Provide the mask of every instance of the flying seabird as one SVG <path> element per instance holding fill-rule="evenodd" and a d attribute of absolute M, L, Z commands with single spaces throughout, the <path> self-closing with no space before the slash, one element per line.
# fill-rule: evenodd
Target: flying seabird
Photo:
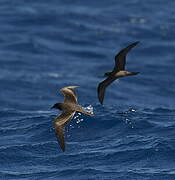
<path fill-rule="evenodd" d="M 77 98 L 76 94 L 74 90 L 74 88 L 76 88 L 79 86 L 67 86 L 69 87 L 65 87 L 61 89 L 60 88 L 60 92 L 64 95 L 64 102 L 62 103 L 57 103 L 52 106 L 52 108 L 55 108 L 63 111 L 60 115 L 55 118 L 54 123 L 54 127 L 56 134 L 57 139 L 62 150 L 63 151 L 65 151 L 65 147 L 64 132 L 64 127 L 73 117 L 75 113 L 75 112 L 79 112 L 88 115 L 94 115 L 90 113 L 85 111 L 77 102 Z"/>
<path fill-rule="evenodd" d="M 117 55 L 116 53 L 115 60 L 115 66 L 112 72 L 107 72 L 104 74 L 108 77 L 103 81 L 100 83 L 99 83 L 97 91 L 98 91 L 98 98 L 100 103 L 103 104 L 104 96 L 106 87 L 112 83 L 114 81 L 119 78 L 127 76 L 134 75 L 138 74 L 140 72 L 131 72 L 125 71 L 126 57 L 127 53 L 140 42 L 138 41 L 131 44 L 125 48 L 121 50 Z"/>

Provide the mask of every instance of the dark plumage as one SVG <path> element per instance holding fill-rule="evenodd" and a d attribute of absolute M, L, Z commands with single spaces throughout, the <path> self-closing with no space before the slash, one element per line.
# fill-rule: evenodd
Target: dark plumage
<path fill-rule="evenodd" d="M 105 80 L 100 83 L 99 84 L 97 89 L 98 97 L 100 103 L 103 104 L 103 103 L 105 92 L 106 87 L 108 86 L 114 81 L 119 78 L 127 76 L 134 75 L 138 74 L 140 72 L 131 72 L 125 71 L 126 60 L 126 56 L 129 51 L 139 43 L 138 41 L 131 44 L 125 48 L 120 51 L 115 57 L 115 65 L 113 69 L 113 71 L 105 73 L 105 75 L 108 77 Z"/>

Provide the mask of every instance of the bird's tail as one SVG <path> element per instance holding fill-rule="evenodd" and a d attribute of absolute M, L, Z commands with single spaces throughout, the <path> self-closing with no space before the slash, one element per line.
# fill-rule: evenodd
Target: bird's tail
<path fill-rule="evenodd" d="M 80 106 L 77 105 L 75 108 L 75 111 L 88 115 L 92 116 L 95 115 L 91 113 L 86 111 Z"/>
<path fill-rule="evenodd" d="M 128 72 L 128 75 L 136 75 L 140 73 L 141 72 Z"/>

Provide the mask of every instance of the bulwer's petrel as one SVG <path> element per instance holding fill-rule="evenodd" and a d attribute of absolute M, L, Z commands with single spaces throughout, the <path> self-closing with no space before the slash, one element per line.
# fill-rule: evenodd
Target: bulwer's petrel
<path fill-rule="evenodd" d="M 57 139 L 62 150 L 63 151 L 65 151 L 65 146 L 64 131 L 64 127 L 73 117 L 75 113 L 75 112 L 79 112 L 88 115 L 94 115 L 90 113 L 85 111 L 82 107 L 77 104 L 77 97 L 75 93 L 74 88 L 76 88 L 79 86 L 67 86 L 69 87 L 65 87 L 59 90 L 61 91 L 61 92 L 64 96 L 64 102 L 62 103 L 57 103 L 52 106 L 52 108 L 55 108 L 63 111 L 62 114 L 61 114 L 55 118 L 54 123 L 54 127 L 56 134 Z"/>
<path fill-rule="evenodd" d="M 105 80 L 100 83 L 99 83 L 97 91 L 98 95 L 98 96 L 99 101 L 102 105 L 103 103 L 105 92 L 106 87 L 108 86 L 114 81 L 119 78 L 127 76 L 134 75 L 138 74 L 140 72 L 131 72 L 125 71 L 126 57 L 127 53 L 140 42 L 138 41 L 131 44 L 125 48 L 120 51 L 115 57 L 115 66 L 112 72 L 108 72 L 104 74 L 108 77 Z"/>

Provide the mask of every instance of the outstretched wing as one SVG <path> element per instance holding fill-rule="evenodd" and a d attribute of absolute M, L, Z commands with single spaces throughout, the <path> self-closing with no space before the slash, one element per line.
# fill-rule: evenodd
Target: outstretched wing
<path fill-rule="evenodd" d="M 63 152 L 64 150 L 65 152 L 65 144 L 64 131 L 64 127 L 67 122 L 69 122 L 73 116 L 75 112 L 63 112 L 60 116 L 56 117 L 56 118 L 54 122 L 54 127 L 57 139 L 60 146 Z"/>
<path fill-rule="evenodd" d="M 109 76 L 109 77 L 100 83 L 99 83 L 97 91 L 98 95 L 98 98 L 100 103 L 103 104 L 103 103 L 105 92 L 106 87 L 112 83 L 116 78 L 114 77 Z"/>
<path fill-rule="evenodd" d="M 64 98 L 64 102 L 67 103 L 73 103 L 77 104 L 77 98 L 76 94 L 74 90 L 74 88 L 77 88 L 79 86 L 68 86 L 66 87 L 65 87 L 61 89 L 60 90 L 62 94 L 63 92 Z"/>
<path fill-rule="evenodd" d="M 57 139 L 60 146 L 63 152 L 65 151 L 65 144 L 64 131 L 64 126 L 56 126 L 55 129 Z"/>
<path fill-rule="evenodd" d="M 115 72 L 122 71 L 120 70 L 125 70 L 126 58 L 127 53 L 140 42 L 138 41 L 136 42 L 135 42 L 131 44 L 125 48 L 120 51 L 115 57 L 115 66 L 113 70 Z"/>

